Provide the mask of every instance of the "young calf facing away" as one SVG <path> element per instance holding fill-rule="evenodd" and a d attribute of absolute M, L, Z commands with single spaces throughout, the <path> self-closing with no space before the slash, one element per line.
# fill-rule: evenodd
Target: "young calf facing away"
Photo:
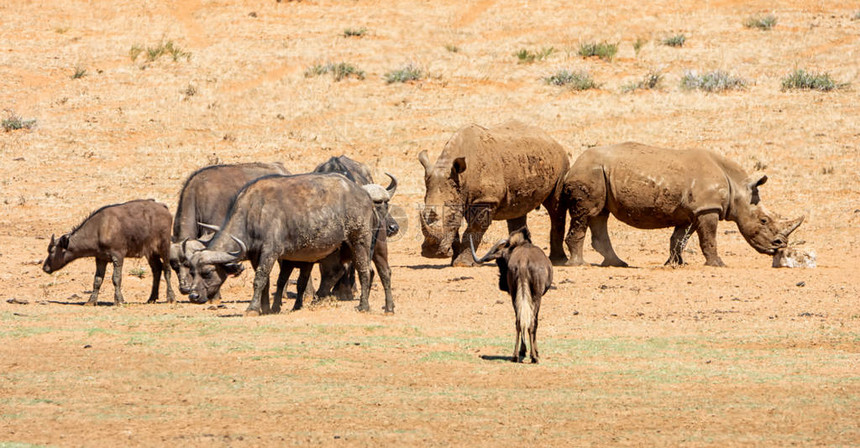
<path fill-rule="evenodd" d="M 168 302 L 174 302 L 174 295 L 170 285 L 170 270 L 168 266 L 172 217 L 166 205 L 150 200 L 136 200 L 121 204 L 109 205 L 98 209 L 70 232 L 57 239 L 52 235 L 48 250 L 49 254 L 43 264 L 43 270 L 49 274 L 59 270 L 75 259 L 93 256 L 96 260 L 96 270 L 92 293 L 86 305 L 96 305 L 99 291 L 109 261 L 113 263 L 113 274 L 112 278 L 115 289 L 115 304 L 119 305 L 124 302 L 121 290 L 123 260 L 127 257 L 136 258 L 145 257 L 148 261 L 153 275 L 152 288 L 148 303 L 157 301 L 160 277 L 163 272 L 166 285 Z"/>
<path fill-rule="evenodd" d="M 539 357 L 536 342 L 536 336 L 541 298 L 552 285 L 552 264 L 543 251 L 531 243 L 529 231 L 524 227 L 511 233 L 508 239 L 497 242 L 486 255 L 478 259 L 475 253 L 474 246 L 470 238 L 471 253 L 475 262 L 479 264 L 495 259 L 500 272 L 499 289 L 508 292 L 511 296 L 515 313 L 516 339 L 512 362 L 521 362 L 526 353 L 526 335 L 528 335 L 528 344 L 532 363 L 538 363 Z"/>

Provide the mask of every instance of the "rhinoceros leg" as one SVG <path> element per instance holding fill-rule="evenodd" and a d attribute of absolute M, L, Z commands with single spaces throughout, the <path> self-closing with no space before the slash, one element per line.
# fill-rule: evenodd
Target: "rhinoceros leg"
<path fill-rule="evenodd" d="M 557 201 L 548 199 L 543 205 L 547 211 L 550 219 L 550 253 L 549 258 L 553 265 L 564 265 L 567 261 L 563 246 L 564 234 L 566 222 L 566 214 L 565 210 L 561 210 Z"/>
<path fill-rule="evenodd" d="M 605 211 L 596 216 L 589 218 L 588 223 L 592 236 L 592 247 L 605 258 L 600 266 L 628 267 L 628 264 L 619 258 L 613 248 L 609 236 L 607 222 L 608 224 L 609 212 Z"/>
<path fill-rule="evenodd" d="M 578 219 L 573 219 L 572 217 L 570 227 L 567 235 L 565 239 L 566 244 L 570 253 L 570 258 L 567 260 L 566 265 L 571 266 L 577 266 L 585 264 L 583 257 L 583 244 L 588 226 L 588 222 L 586 218 Z"/>
<path fill-rule="evenodd" d="M 468 241 L 472 240 L 476 246 L 479 244 L 491 221 L 490 219 L 477 219 L 468 223 L 459 244 L 455 242 L 455 249 L 452 261 L 452 266 L 459 267 L 467 267 L 476 266 L 471 256 L 471 252 L 468 249 Z"/>
<path fill-rule="evenodd" d="M 664 265 L 680 265 L 684 264 L 682 255 L 693 229 L 691 224 L 676 227 L 670 239 L 670 254 L 669 258 Z"/>
<path fill-rule="evenodd" d="M 720 216 L 716 213 L 707 213 L 709 214 L 700 215 L 697 220 L 697 234 L 699 239 L 702 252 L 706 259 L 705 265 L 709 266 L 724 267 L 725 265 L 719 256 L 717 252 L 716 238 L 717 226 Z"/>

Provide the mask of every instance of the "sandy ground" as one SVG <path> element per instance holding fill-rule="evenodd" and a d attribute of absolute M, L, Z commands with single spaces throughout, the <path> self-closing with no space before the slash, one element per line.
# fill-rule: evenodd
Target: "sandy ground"
<path fill-rule="evenodd" d="M 0 109 L 37 121 L 34 128 L 0 134 L 0 442 L 66 446 L 165 445 L 510 445 L 534 442 L 562 446 L 846 446 L 860 444 L 860 290 L 860 179 L 860 107 L 856 87 L 860 81 L 860 5 L 847 1 L 682 1 L 574 3 L 522 1 L 410 2 L 352 1 L 183 1 L 49 2 L 16 0 L 0 3 Z M 761 191 L 765 205 L 782 215 L 808 217 L 792 238 L 818 253 L 816 269 L 771 269 L 769 257 L 755 254 L 730 222 L 719 225 L 718 246 L 727 268 L 705 268 L 694 236 L 681 268 L 664 268 L 671 230 L 640 231 L 609 222 L 615 249 L 632 268 L 555 268 L 555 287 L 544 298 L 538 339 L 543 359 L 540 365 L 512 365 L 513 314 L 508 297 L 495 289 L 496 268 L 450 268 L 444 260 L 421 259 L 417 212 L 425 193 L 417 153 L 426 149 L 434 159 L 452 133 L 466 123 L 494 124 L 510 118 L 541 126 L 576 156 L 588 147 L 631 140 L 673 148 L 709 148 L 771 178 Z M 241 317 L 253 288 L 250 270 L 225 285 L 223 307 L 213 309 L 188 303 L 145 305 L 152 274 L 130 275 L 146 261 L 127 261 L 124 279 L 125 308 L 110 307 L 113 287 L 106 280 L 99 308 L 83 308 L 95 263 L 83 259 L 50 276 L 39 269 L 51 234 L 63 234 L 99 205 L 152 197 L 175 209 L 180 183 L 193 170 L 214 162 L 279 161 L 298 173 L 342 152 L 369 164 L 379 180 L 387 170 L 401 180 L 394 203 L 405 211 L 402 235 L 390 244 L 396 315 L 383 316 L 381 287 L 373 286 L 370 315 L 355 313 L 353 301 L 258 318 Z M 746 89 L 719 94 L 681 91 L 678 84 L 685 70 L 727 70 L 750 81 Z M 853 86 L 833 92 L 780 91 L 780 79 L 796 67 L 825 72 Z M 580 93 L 546 85 L 540 80 L 561 68 L 589 70 L 601 88 Z M 365 80 L 304 76 L 313 64 L 344 61 L 365 71 Z M 613 62 L 578 57 L 580 41 L 617 41 L 619 51 Z M 655 68 L 666 74 L 661 89 L 623 95 L 620 88 Z M 428 74 L 419 82 L 387 85 L 382 75 L 412 62 Z M 191 58 L 148 60 L 145 48 L 171 41 Z M 743 28 L 745 17 L 772 12 L 779 20 L 771 32 Z M 536 242 L 548 248 L 548 221 L 541 210 L 529 216 Z M 555 48 L 547 60 L 518 65 L 515 51 Z M 661 45 L 659 40 L 682 32 L 688 39 L 682 49 Z M 364 37 L 342 37 L 346 28 L 367 28 Z M 493 225 L 487 239 L 503 236 L 504 224 Z M 588 247 L 585 260 L 596 264 L 601 258 Z M 133 62 L 129 54 L 133 45 L 145 49 Z M 86 76 L 72 80 L 75 67 L 86 69 Z M 632 43 L 648 39 L 637 55 Z"/>

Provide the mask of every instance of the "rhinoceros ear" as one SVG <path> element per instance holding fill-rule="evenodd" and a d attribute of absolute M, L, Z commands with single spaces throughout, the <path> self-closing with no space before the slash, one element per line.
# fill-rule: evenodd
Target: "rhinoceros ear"
<path fill-rule="evenodd" d="M 762 175 L 757 177 L 754 176 L 747 180 L 747 187 L 749 191 L 750 195 L 750 200 L 751 204 L 756 205 L 760 202 L 760 197 L 758 187 L 764 184 L 768 179 L 767 175 Z"/>
<path fill-rule="evenodd" d="M 466 170 L 467 165 L 464 157 L 457 157 L 459 158 L 454 159 L 453 163 L 452 170 L 458 174 L 460 174 Z"/>

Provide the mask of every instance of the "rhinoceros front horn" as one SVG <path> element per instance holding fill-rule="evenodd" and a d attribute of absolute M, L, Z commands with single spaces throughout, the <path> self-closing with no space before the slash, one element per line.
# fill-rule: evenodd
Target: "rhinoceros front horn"
<path fill-rule="evenodd" d="M 784 229 L 780 233 L 782 237 L 786 238 L 801 225 L 805 218 L 805 216 L 802 216 L 794 220 L 787 222 Z"/>
<path fill-rule="evenodd" d="M 424 168 L 425 170 L 425 174 L 428 175 L 430 174 L 432 167 L 429 160 L 428 155 L 426 150 L 422 150 L 419 154 L 418 157 L 420 162 Z"/>
<path fill-rule="evenodd" d="M 391 179 L 390 183 L 386 188 L 387 193 L 388 191 L 389 199 L 393 198 L 394 195 L 396 191 L 398 185 L 397 180 L 392 174 L 386 172 L 385 174 Z"/>

